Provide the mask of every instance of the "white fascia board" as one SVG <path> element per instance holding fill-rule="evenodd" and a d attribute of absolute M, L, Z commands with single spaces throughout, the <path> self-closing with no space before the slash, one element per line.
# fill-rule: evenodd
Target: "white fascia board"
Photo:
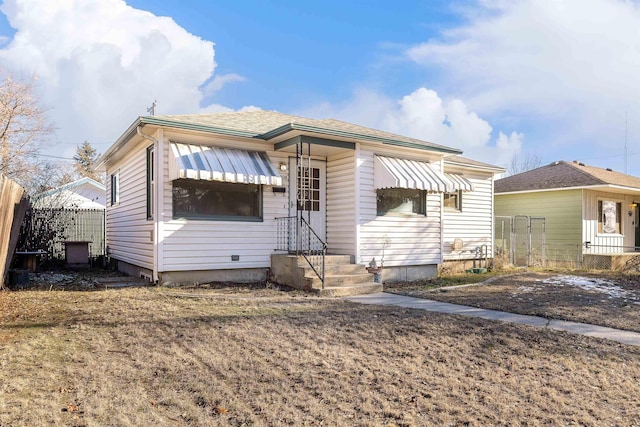
<path fill-rule="evenodd" d="M 612 192 L 621 193 L 631 193 L 640 195 L 640 188 L 619 186 L 615 185 L 597 185 L 593 186 L 579 186 L 560 188 L 539 189 L 533 190 L 516 191 L 495 193 L 495 196 L 532 193 L 557 191 L 580 190 L 607 191 L 615 190 Z"/>

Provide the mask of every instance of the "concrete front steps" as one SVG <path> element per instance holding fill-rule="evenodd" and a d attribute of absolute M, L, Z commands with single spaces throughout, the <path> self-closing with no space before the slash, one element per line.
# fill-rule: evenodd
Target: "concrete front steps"
<path fill-rule="evenodd" d="M 324 289 L 320 279 L 302 256 L 273 254 L 271 262 L 271 272 L 272 280 L 278 283 L 300 289 L 306 290 L 324 296 L 345 296 L 360 295 L 381 292 L 383 288 L 382 284 L 373 282 L 373 275 L 368 273 L 364 265 L 352 264 L 350 255 L 326 255 L 325 260 L 325 280 Z"/>

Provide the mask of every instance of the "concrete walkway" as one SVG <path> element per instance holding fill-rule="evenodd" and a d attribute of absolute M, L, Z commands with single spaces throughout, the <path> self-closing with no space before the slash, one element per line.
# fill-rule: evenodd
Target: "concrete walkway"
<path fill-rule="evenodd" d="M 523 315 L 454 304 L 382 292 L 373 294 L 346 297 L 345 299 L 353 302 L 366 304 L 387 305 L 418 309 L 441 313 L 483 318 L 484 319 L 548 328 L 586 336 L 602 338 L 629 345 L 640 346 L 640 333 L 627 331 L 595 325 L 559 320 L 553 320 L 535 316 Z"/>

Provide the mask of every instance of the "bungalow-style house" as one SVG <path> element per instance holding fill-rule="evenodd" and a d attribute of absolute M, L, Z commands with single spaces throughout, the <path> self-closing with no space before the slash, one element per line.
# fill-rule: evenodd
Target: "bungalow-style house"
<path fill-rule="evenodd" d="M 640 229 L 638 223 L 640 216 L 640 178 L 607 169 L 590 166 L 577 162 L 557 161 L 548 165 L 497 180 L 495 184 L 495 216 L 523 216 L 544 218 L 545 227 L 544 238 L 547 259 L 558 261 L 575 259 L 576 251 L 582 261 L 589 258 L 592 266 L 594 256 L 601 261 L 594 264 L 609 268 L 623 261 L 625 257 L 611 257 L 610 254 L 634 253 L 640 246 Z"/>
<path fill-rule="evenodd" d="M 331 119 L 316 120 L 263 110 L 210 114 L 139 117 L 101 157 L 97 166 L 107 172 L 107 243 L 109 255 L 122 271 L 165 284 L 216 281 L 244 282 L 265 280 L 268 274 L 277 283 L 303 288 L 331 288 L 347 283 L 370 283 L 381 276 L 368 274 L 365 267 L 372 266 L 386 280 L 413 280 L 436 275 L 438 266 L 450 258 L 453 263 L 476 257 L 473 245 L 487 245 L 491 257 L 492 237 L 493 176 L 502 169 L 460 157 L 461 150 Z"/>
<path fill-rule="evenodd" d="M 58 208 L 81 209 L 104 209 L 106 205 L 106 189 L 105 185 L 88 177 L 85 177 L 80 179 L 42 193 L 36 195 L 32 201 L 34 207 L 39 208 Z"/>

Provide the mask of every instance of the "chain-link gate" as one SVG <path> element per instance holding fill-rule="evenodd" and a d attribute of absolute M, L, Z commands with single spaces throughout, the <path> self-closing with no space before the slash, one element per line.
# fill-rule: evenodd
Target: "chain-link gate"
<path fill-rule="evenodd" d="M 542 266 L 545 262 L 545 218 L 537 217 L 531 217 L 523 215 L 515 216 L 499 216 L 495 217 L 494 225 L 496 250 L 495 251 L 497 264 L 505 265 L 509 264 L 522 267 L 531 266 Z"/>

